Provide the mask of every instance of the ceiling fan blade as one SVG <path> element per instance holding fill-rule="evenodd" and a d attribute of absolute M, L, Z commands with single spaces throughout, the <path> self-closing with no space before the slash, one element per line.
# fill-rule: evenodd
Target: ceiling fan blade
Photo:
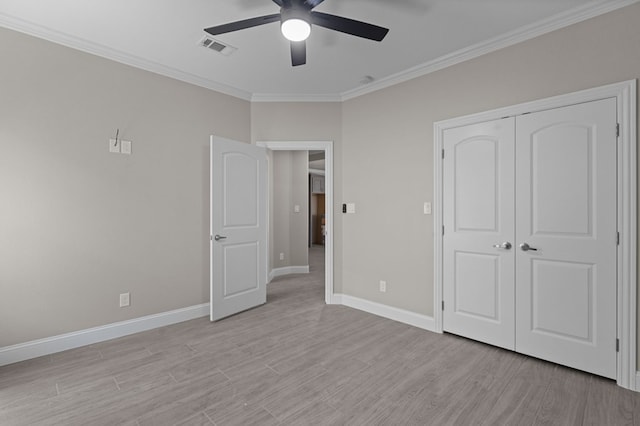
<path fill-rule="evenodd" d="M 216 35 L 235 31 L 266 24 L 278 21 L 280 21 L 281 15 L 279 13 L 257 17 L 225 24 L 208 28 L 207 27 L 204 31 L 212 35 Z"/>
<path fill-rule="evenodd" d="M 311 13 L 312 23 L 316 25 L 341 32 L 360 37 L 376 41 L 382 41 L 388 32 L 388 29 L 379 26 L 334 15 L 312 11 Z"/>
<path fill-rule="evenodd" d="M 295 42 L 291 41 L 291 54 L 292 66 L 297 66 L 306 64 L 306 41 Z"/>
<path fill-rule="evenodd" d="M 324 1 L 325 0 L 305 0 L 304 3 L 309 9 L 313 9 L 314 8 Z"/>

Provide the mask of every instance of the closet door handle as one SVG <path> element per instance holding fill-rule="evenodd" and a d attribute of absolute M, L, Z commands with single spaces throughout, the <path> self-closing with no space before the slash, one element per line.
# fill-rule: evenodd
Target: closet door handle
<path fill-rule="evenodd" d="M 501 244 L 496 244 L 492 246 L 495 248 L 508 250 L 512 248 L 512 244 L 509 242 L 504 242 Z"/>
<path fill-rule="evenodd" d="M 219 241 L 228 238 L 225 236 L 215 235 L 214 238 L 215 241 Z"/>
<path fill-rule="evenodd" d="M 521 244 L 520 245 L 521 250 L 526 252 L 527 251 L 538 251 L 538 249 L 530 246 L 529 245 L 529 244 L 525 242 Z"/>

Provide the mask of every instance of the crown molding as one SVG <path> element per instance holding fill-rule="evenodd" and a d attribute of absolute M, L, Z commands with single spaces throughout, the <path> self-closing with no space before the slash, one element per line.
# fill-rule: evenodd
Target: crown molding
<path fill-rule="evenodd" d="M 111 60 L 140 69 L 188 83 L 248 101 L 251 100 L 252 93 L 207 79 L 152 61 L 147 60 L 134 55 L 130 55 L 114 49 L 57 31 L 14 17 L 4 13 L 0 13 L 0 26 L 58 44 Z"/>
<path fill-rule="evenodd" d="M 581 6 L 490 39 L 445 55 L 436 59 L 384 78 L 375 81 L 362 87 L 346 91 L 341 94 L 341 100 L 345 101 L 425 75 L 448 67 L 528 40 L 545 34 L 630 5 L 639 2 L 640 0 L 615 0 L 611 1 L 600 1 Z"/>

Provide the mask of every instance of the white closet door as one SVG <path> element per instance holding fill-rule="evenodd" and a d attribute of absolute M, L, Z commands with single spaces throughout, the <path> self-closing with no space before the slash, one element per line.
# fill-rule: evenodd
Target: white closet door
<path fill-rule="evenodd" d="M 520 116 L 516 120 L 516 159 L 516 351 L 607 377 L 616 378 L 616 141 L 616 104 L 614 98 L 597 101 Z"/>
<path fill-rule="evenodd" d="M 514 346 L 514 223 L 514 118 L 508 118 L 484 123 L 446 130 L 444 136 L 444 207 L 443 270 L 444 288 L 443 295 L 444 307 L 443 326 L 445 331 L 513 350 Z"/>

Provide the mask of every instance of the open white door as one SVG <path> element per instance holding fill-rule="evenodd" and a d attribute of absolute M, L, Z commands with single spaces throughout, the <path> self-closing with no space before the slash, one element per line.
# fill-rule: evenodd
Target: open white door
<path fill-rule="evenodd" d="M 211 195 L 210 219 L 211 223 L 210 296 L 211 320 L 215 321 L 262 304 L 266 303 L 267 261 L 267 191 L 268 175 L 266 149 L 249 144 L 211 136 Z"/>

